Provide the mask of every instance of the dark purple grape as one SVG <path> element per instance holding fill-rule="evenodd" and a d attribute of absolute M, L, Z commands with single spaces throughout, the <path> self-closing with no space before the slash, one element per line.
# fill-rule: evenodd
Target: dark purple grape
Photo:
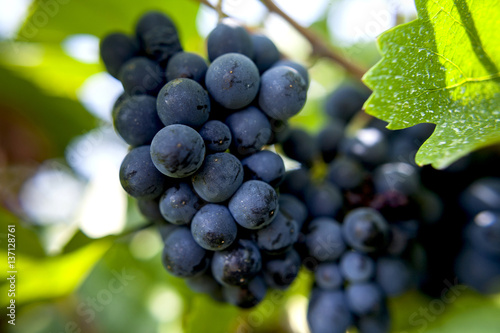
<path fill-rule="evenodd" d="M 197 54 L 188 52 L 178 52 L 172 56 L 168 62 L 166 69 L 166 78 L 167 82 L 179 78 L 183 78 L 192 79 L 204 87 L 205 81 L 205 77 L 208 66 L 204 58 Z"/>
<path fill-rule="evenodd" d="M 475 181 L 466 188 L 461 197 L 461 202 L 463 207 L 470 216 L 474 216 L 480 212 L 486 210 L 500 210 L 500 178 L 494 177 L 484 177 Z"/>
<path fill-rule="evenodd" d="M 160 63 L 165 64 L 171 56 L 178 52 L 182 52 L 182 47 L 180 43 L 178 34 L 174 22 L 169 17 L 162 13 L 157 11 L 149 11 L 141 16 L 136 25 L 136 34 L 142 48 L 148 57 Z"/>
<path fill-rule="evenodd" d="M 241 286 L 224 286 L 223 291 L 224 299 L 230 304 L 237 306 L 241 308 L 246 309 L 253 307 L 260 303 L 264 298 L 267 292 L 267 288 L 266 284 L 261 276 L 257 276 L 254 278 L 245 285 Z"/>
<path fill-rule="evenodd" d="M 385 306 L 385 300 L 382 292 L 377 284 L 372 282 L 365 282 L 361 283 L 357 283 L 351 284 L 347 287 L 345 292 L 347 304 L 349 308 L 355 315 L 362 316 L 376 314 L 382 312 Z"/>
<path fill-rule="evenodd" d="M 307 319 L 311 333 L 345 333 L 353 322 L 353 317 L 350 310 L 347 305 L 345 296 L 343 291 L 338 290 L 334 291 L 329 291 L 318 289 L 314 289 L 311 294 L 307 314 Z"/>
<path fill-rule="evenodd" d="M 240 286 L 250 283 L 248 282 L 260 272 L 262 265 L 262 258 L 259 249 L 251 240 L 239 239 L 230 247 L 222 251 L 215 252 L 212 259 L 212 265 L 211 267 L 214 278 L 220 283 L 226 285 Z"/>
<path fill-rule="evenodd" d="M 306 191 L 305 198 L 305 202 L 310 216 L 314 218 L 319 217 L 328 217 L 335 218 L 341 209 L 343 204 L 343 198 L 341 193 L 337 187 L 327 182 L 321 184 L 310 186 Z"/>
<path fill-rule="evenodd" d="M 278 199 L 279 207 L 280 211 L 285 215 L 291 218 L 296 221 L 299 229 L 300 230 L 308 217 L 308 213 L 306 205 L 296 197 L 290 194 L 280 194 Z"/>
<path fill-rule="evenodd" d="M 132 38 L 124 33 L 117 32 L 106 35 L 100 42 L 100 56 L 107 70 L 113 77 L 118 78 L 121 67 L 129 60 L 136 56 L 139 52 L 139 48 L 136 41 Z"/>
<path fill-rule="evenodd" d="M 270 122 L 262 112 L 255 107 L 251 106 L 231 114 L 226 118 L 225 122 L 231 132 L 232 136 L 231 149 L 234 154 L 242 155 L 247 155 L 255 153 L 261 150 L 268 142 L 272 134 Z"/>
<path fill-rule="evenodd" d="M 366 255 L 357 252 L 351 251 L 353 252 L 347 252 L 341 257 L 340 262 L 340 269 L 344 279 L 352 283 L 365 282 L 373 278 L 375 274 L 375 268 L 376 266 L 374 260 Z"/>
<path fill-rule="evenodd" d="M 259 72 L 252 60 L 244 55 L 236 53 L 227 53 L 214 60 L 210 65 L 206 73 L 205 82 L 208 91 L 213 99 L 222 106 L 228 109 L 240 109 L 249 105 L 256 98 L 260 85 L 260 79 Z"/>
<path fill-rule="evenodd" d="M 208 120 L 210 112 L 210 100 L 207 93 L 200 84 L 193 80 L 185 78 L 179 78 L 168 82 L 160 91 L 157 98 L 157 105 L 158 115 L 165 126 L 176 124 L 181 124 L 197 128 L 201 126 Z"/>
<path fill-rule="evenodd" d="M 231 245 L 235 241 L 237 234 L 237 227 L 234 220 L 226 206 L 214 204 L 207 204 L 198 211 L 192 220 L 191 227 L 191 231 L 196 242 L 202 247 L 208 250 L 215 251 L 220 251 L 225 249 Z"/>
<path fill-rule="evenodd" d="M 375 210 L 370 208 L 357 208 L 348 213 L 345 218 L 343 224 L 343 234 L 347 244 L 356 250 L 367 253 L 382 250 L 387 246 L 389 239 L 389 225 L 382 215 Z"/>
<path fill-rule="evenodd" d="M 244 172 L 240 161 L 234 155 L 227 153 L 214 153 L 216 154 L 207 155 L 201 168 L 192 178 L 192 184 L 194 189 L 199 196 L 206 201 L 214 203 L 222 202 L 227 200 L 233 195 L 243 182 Z"/>
<path fill-rule="evenodd" d="M 280 52 L 272 41 L 266 36 L 262 35 L 255 34 L 250 36 L 253 44 L 254 52 L 253 60 L 258 68 L 260 73 L 262 73 L 268 69 L 279 60 L 280 56 Z"/>
<path fill-rule="evenodd" d="M 251 59 L 254 54 L 254 47 L 251 38 L 246 29 L 233 19 L 227 18 L 221 21 L 211 32 L 207 38 L 207 51 L 209 60 L 213 62 L 220 56 L 230 53 L 238 53 L 246 56 Z"/>
<path fill-rule="evenodd" d="M 362 109 L 363 105 L 369 94 L 359 91 L 361 90 L 349 85 L 345 85 L 338 88 L 326 98 L 325 111 L 328 115 L 335 119 L 339 119 L 347 123 L 356 113 Z"/>
<path fill-rule="evenodd" d="M 260 229 L 271 223 L 275 219 L 278 214 L 278 197 L 274 189 L 268 184 L 264 182 L 256 180 L 249 180 L 251 181 L 244 182 L 229 201 L 228 206 L 231 213 L 238 224 L 243 227 L 249 229 Z"/>
<path fill-rule="evenodd" d="M 167 271 L 176 276 L 181 277 L 192 277 L 202 273 L 207 269 L 209 262 L 206 250 L 200 247 L 193 238 L 188 227 L 179 227 L 169 233 L 165 240 L 165 246 L 163 252 L 163 264 Z"/>
<path fill-rule="evenodd" d="M 160 211 L 164 219 L 170 223 L 178 225 L 189 224 L 192 218 L 202 206 L 202 202 L 198 196 L 193 191 L 189 184 L 181 182 L 170 188 L 162 195 L 159 204 Z"/>
<path fill-rule="evenodd" d="M 123 188 L 128 194 L 134 197 L 139 197 L 151 199 L 155 198 L 162 194 L 167 183 L 167 178 L 157 170 L 151 159 L 150 152 L 150 146 L 142 146 L 133 149 L 126 155 L 120 167 L 120 181 Z"/>
<path fill-rule="evenodd" d="M 297 161 L 309 167 L 312 166 L 316 158 L 319 157 L 319 153 L 315 139 L 313 136 L 304 130 L 299 128 L 292 128 L 286 140 L 282 144 L 283 150 L 288 157 Z"/>
<path fill-rule="evenodd" d="M 163 70 L 157 63 L 145 57 L 134 57 L 122 65 L 119 72 L 118 77 L 122 84 L 125 91 L 128 95 L 149 95 L 156 96 L 166 82 Z"/>
<path fill-rule="evenodd" d="M 137 202 L 139 210 L 143 216 L 147 218 L 149 221 L 153 221 L 164 222 L 164 219 L 161 213 L 159 206 L 159 197 L 151 199 L 141 198 L 137 198 Z"/>
<path fill-rule="evenodd" d="M 299 229 L 296 221 L 278 211 L 278 212 L 274 220 L 268 225 L 258 230 L 253 234 L 254 240 L 259 248 L 267 253 L 276 254 L 282 253 L 289 250 L 298 239 Z"/>
<path fill-rule="evenodd" d="M 210 120 L 203 125 L 199 131 L 200 136 L 204 139 L 206 150 L 211 153 L 222 152 L 226 151 L 229 147 L 232 140 L 232 136 L 230 130 L 223 122 L 216 120 Z"/>
<path fill-rule="evenodd" d="M 296 251 L 293 249 L 283 254 L 279 255 L 268 256 L 264 262 L 263 269 L 264 278 L 269 287 L 274 289 L 283 290 L 289 287 L 297 277 L 301 266 L 301 261 L 300 257 Z"/>
<path fill-rule="evenodd" d="M 270 118 L 281 120 L 286 120 L 297 114 L 305 105 L 307 94 L 307 85 L 300 73 L 292 68 L 285 66 L 277 66 L 269 69 L 262 74 L 261 78 L 259 95 L 258 100 L 259 105 L 263 112 L 267 114 Z"/>
<path fill-rule="evenodd" d="M 284 66 L 290 67 L 291 68 L 297 71 L 302 77 L 308 88 L 310 82 L 309 75 L 307 68 L 297 62 L 291 60 L 285 59 L 282 60 L 280 60 L 273 64 L 273 67 Z"/>
<path fill-rule="evenodd" d="M 310 222 L 306 236 L 306 244 L 309 254 L 314 258 L 321 262 L 324 261 L 332 261 L 338 259 L 344 252 L 346 248 L 342 235 L 342 227 L 336 220 L 326 217 L 322 217 L 314 219 Z"/>
<path fill-rule="evenodd" d="M 318 264 L 315 273 L 315 281 L 318 287 L 324 290 L 337 290 L 344 286 L 344 280 L 339 267 L 337 263 L 333 262 L 323 262 Z"/>
<path fill-rule="evenodd" d="M 410 266 L 403 259 L 397 258 L 385 257 L 377 259 L 376 276 L 376 281 L 386 295 L 392 297 L 400 295 L 409 290 L 412 286 L 414 281 L 413 272 Z"/>
<path fill-rule="evenodd" d="M 274 187 L 278 187 L 284 178 L 285 172 L 285 166 L 282 158 L 277 154 L 267 150 L 263 150 L 247 157 L 241 161 L 245 172 L 245 180 L 258 180 L 263 181 Z"/>
<path fill-rule="evenodd" d="M 175 178 L 183 178 L 194 174 L 202 165 L 205 154 L 205 146 L 203 140 L 197 131 L 185 125 L 177 124 L 173 124 L 165 127 L 156 134 L 151 143 L 151 157 L 156 168 L 165 175 Z"/>
<path fill-rule="evenodd" d="M 158 116 L 156 105 L 156 98 L 146 95 L 134 95 L 129 97 L 125 97 L 117 106 L 113 111 L 113 124 L 116 131 L 129 145 L 134 146 L 146 145 L 150 144 L 156 133 L 164 127 Z"/>
<path fill-rule="evenodd" d="M 472 221 L 465 230 L 465 234 L 466 238 L 471 245 L 479 251 L 489 255 L 498 256 L 500 261 L 500 210 L 498 211 L 483 211 L 476 215 Z"/>

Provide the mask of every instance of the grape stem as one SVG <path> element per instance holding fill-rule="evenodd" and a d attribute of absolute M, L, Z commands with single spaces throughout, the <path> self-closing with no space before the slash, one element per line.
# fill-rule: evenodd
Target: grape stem
<path fill-rule="evenodd" d="M 217 2 L 216 9 L 218 16 L 218 21 L 220 24 L 221 20 L 225 17 L 225 15 L 222 10 L 222 0 L 218 0 Z"/>
<path fill-rule="evenodd" d="M 349 61 L 338 54 L 328 45 L 322 40 L 323 39 L 311 30 L 302 26 L 284 12 L 271 0 L 260 0 L 260 2 L 264 4 L 270 12 L 273 12 L 284 19 L 309 41 L 313 48 L 313 55 L 329 59 L 335 62 L 341 66 L 349 73 L 356 78 L 360 80 L 366 72 L 366 69 Z"/>
<path fill-rule="evenodd" d="M 222 0 L 220 1 L 219 2 L 218 6 L 216 7 L 213 5 L 207 0 L 194 0 L 214 10 L 219 14 L 219 18 L 228 17 L 228 15 L 224 13 L 221 9 L 222 5 L 221 7 Z"/>
<path fill-rule="evenodd" d="M 350 74 L 360 81 L 367 70 L 359 65 L 351 62 L 346 59 L 333 50 L 330 46 L 323 41 L 322 38 L 311 30 L 301 25 L 285 13 L 271 0 L 260 0 L 260 2 L 264 4 L 268 10 L 280 16 L 296 29 L 299 33 L 305 37 L 311 45 L 313 49 L 312 54 L 318 57 L 321 57 L 329 59 L 341 66 Z M 221 1 L 219 1 L 219 5 L 217 6 L 212 5 L 208 0 L 194 0 L 214 10 L 219 14 L 219 18 L 228 17 L 228 15 L 223 12 L 220 7 Z"/>

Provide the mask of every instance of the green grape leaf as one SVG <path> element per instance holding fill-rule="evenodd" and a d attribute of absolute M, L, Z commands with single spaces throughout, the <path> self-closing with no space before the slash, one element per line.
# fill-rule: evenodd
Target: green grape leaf
<path fill-rule="evenodd" d="M 481 1 L 463 0 L 416 0 L 418 19 L 390 30 L 381 35 L 378 40 L 378 45 L 383 57 L 364 77 L 364 81 L 374 92 L 365 105 L 366 112 L 388 122 L 388 129 L 401 129 L 420 123 L 435 123 L 436 128 L 433 134 L 422 146 L 416 156 L 416 161 L 419 165 L 430 164 L 437 168 L 444 168 L 456 160 L 474 150 L 500 141 L 500 44 L 497 37 L 500 26 L 500 0 Z"/>
<path fill-rule="evenodd" d="M 397 332 L 416 333 L 422 332 L 433 333 L 466 333 L 470 332 L 493 333 L 497 332 L 500 324 L 500 305 L 498 296 L 493 297 L 481 295 L 471 290 L 461 290 L 467 288 L 462 285 L 461 289 L 457 289 L 448 293 L 446 297 L 429 300 L 427 304 L 413 309 L 413 311 L 407 319 L 409 326 L 406 331 L 399 331 Z"/>
<path fill-rule="evenodd" d="M 122 31 L 128 33 L 133 33 L 135 24 L 141 14 L 149 10 L 160 10 L 172 17 L 178 29 L 182 44 L 187 49 L 193 46 L 193 42 L 199 44 L 199 37 L 196 31 L 196 26 L 192 23 L 196 20 L 199 4 L 195 1 L 181 1 L 167 0 L 163 1 L 147 0 L 138 1 L 130 0 L 110 0 L 106 1 L 90 0 L 35 0 L 32 5 L 30 13 L 17 35 L 17 41 L 30 42 L 59 43 L 67 37 L 74 34 L 91 34 L 100 38 L 113 31 Z"/>
<path fill-rule="evenodd" d="M 0 41 L 0 65 L 4 67 L 25 80 L 34 84 L 39 87 L 42 93 L 48 95 L 77 100 L 78 96 L 78 91 L 82 85 L 90 76 L 103 71 L 103 65 L 98 63 L 83 63 L 71 57 L 56 43 L 27 43 L 8 41 Z"/>
<path fill-rule="evenodd" d="M 96 241 L 74 252 L 61 256 L 40 258 L 26 255 L 16 256 L 16 269 L 19 273 L 19 278 L 16 283 L 19 293 L 16 292 L 16 304 L 24 304 L 36 301 L 53 299 L 67 295 L 74 291 L 83 281 L 89 272 L 113 243 L 109 240 L 105 239 Z M 0 287 L 0 291 L 3 295 L 7 295 L 10 285 L 6 279 L 7 270 L 0 274 L 2 281 Z M 0 305 L 4 306 L 8 304 L 9 299 L 5 297 L 0 300 Z M 19 242 L 19 247 L 26 244 L 29 239 L 21 239 L 17 238 Z M 0 254 L 5 258 L 7 254 L 3 250 Z M 18 227 L 16 231 L 21 231 L 21 227 Z"/>
<path fill-rule="evenodd" d="M 45 93 L 38 85 L 33 84 L 33 82 L 24 78 L 10 68 L 3 68 L 4 64 L 0 61 L 0 105 L 0 115 L 4 112 L 7 116 L 10 113 L 22 118 L 23 122 L 31 127 L 36 129 L 35 133 L 41 142 L 49 141 L 49 150 L 46 157 L 56 157 L 64 155 L 67 144 L 72 140 L 72 138 L 93 128 L 97 125 L 97 121 L 81 104 L 74 100 L 68 98 L 50 95 Z M 16 146 L 21 143 L 15 142 Z"/>
<path fill-rule="evenodd" d="M 15 253 L 30 256 L 36 258 L 44 258 L 46 254 L 40 242 L 38 233 L 34 227 L 31 227 L 21 222 L 19 218 L 9 211 L 2 207 L 0 207 L 0 228 L 4 231 L 0 237 L 2 237 L 2 242 L 7 243 L 7 236 L 6 232 L 9 225 L 16 225 L 15 231 L 16 245 Z M 7 249 L 7 244 L 4 248 Z"/>
<path fill-rule="evenodd" d="M 457 280 L 445 280 L 440 297 L 432 298 L 416 290 L 410 291 L 402 295 L 388 299 L 389 308 L 391 316 L 391 332 L 404 333 L 439 333 L 462 333 L 473 332 L 490 333 L 497 332 L 500 324 L 500 295 L 487 296 L 479 294 L 467 286 L 457 284 Z"/>
<path fill-rule="evenodd" d="M 243 317 L 237 307 L 227 304 L 223 304 L 219 303 L 207 296 L 198 295 L 198 296 L 193 297 L 191 307 L 185 316 L 184 325 L 184 329 L 186 333 L 194 333 L 207 331 L 206 324 L 210 321 L 210 329 L 214 332 L 229 332 L 234 331 L 234 327 L 241 323 L 235 323 L 235 318 L 239 318 L 242 323 Z M 213 319 L 217 317 L 217 321 Z"/>

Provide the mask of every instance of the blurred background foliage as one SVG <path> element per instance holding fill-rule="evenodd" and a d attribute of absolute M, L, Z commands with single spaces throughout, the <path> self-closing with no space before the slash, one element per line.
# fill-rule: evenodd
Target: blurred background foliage
<path fill-rule="evenodd" d="M 132 33 L 134 23 L 143 12 L 152 9 L 164 10 L 177 24 L 184 50 L 206 55 L 204 38 L 217 22 L 216 12 L 191 0 L 106 0 L 0 0 L 0 228 L 2 263 L 0 290 L 2 309 L 8 305 L 6 254 L 7 225 L 16 225 L 16 326 L 9 325 L 3 312 L 0 318 L 1 331 L 30 333 L 53 332 L 190 332 L 308 332 L 305 314 L 312 278 L 305 270 L 286 293 L 273 292 L 255 309 L 243 311 L 196 294 L 189 290 L 182 280 L 169 276 L 162 267 L 160 257 L 163 242 L 154 228 L 140 228 L 146 224 L 132 201 L 127 198 L 118 181 L 118 169 L 127 147 L 112 130 L 110 111 L 114 100 L 122 92 L 119 82 L 105 73 L 98 57 L 98 40 L 114 30 Z M 414 18 L 415 12 L 412 1 L 372 0 L 334 0 L 286 1 L 276 1 L 285 12 L 332 43 L 340 54 L 369 68 L 379 59 L 374 38 L 385 29 Z M 302 113 L 293 119 L 293 124 L 314 132 L 323 124 L 322 101 L 335 87 L 349 79 L 338 65 L 325 60 L 310 58 L 311 46 L 281 18 L 267 12 L 258 1 L 227 0 L 223 2 L 223 11 L 243 21 L 249 28 L 263 31 L 275 42 L 284 54 L 308 65 L 312 79 L 307 105 Z M 433 300 L 414 291 L 391 301 L 395 332 L 498 332 L 500 328 L 500 299 L 480 297 L 471 291 L 465 291 L 438 316 L 426 317 L 420 312 L 433 306 Z M 409 319 L 416 315 L 425 321 L 414 323 Z"/>

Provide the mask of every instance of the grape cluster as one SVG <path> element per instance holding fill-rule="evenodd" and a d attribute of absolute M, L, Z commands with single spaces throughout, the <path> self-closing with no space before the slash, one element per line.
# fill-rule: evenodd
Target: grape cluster
<path fill-rule="evenodd" d="M 305 220 L 296 248 L 305 267 L 314 272 L 315 280 L 308 307 L 308 322 L 312 332 L 344 332 L 353 325 L 361 332 L 389 332 L 390 320 L 386 299 L 398 295 L 417 286 L 423 269 L 418 239 L 421 220 L 436 218 L 423 215 L 420 198 L 424 196 L 440 203 L 438 198 L 428 196 L 426 189 L 421 186 L 419 169 L 408 161 L 402 161 L 397 154 L 398 147 L 402 142 L 417 146 L 419 140 L 429 134 L 429 128 L 425 126 L 401 133 L 395 139 L 380 121 L 374 120 L 350 134 L 346 126 L 358 112 L 369 94 L 356 86 L 344 85 L 334 92 L 326 99 L 325 108 L 329 120 L 315 136 L 302 129 L 294 128 L 289 130 L 283 141 L 282 147 L 285 155 L 301 163 L 301 168 L 288 171 L 280 188 L 282 198 L 303 203 Z"/>
<path fill-rule="evenodd" d="M 481 152 L 460 161 L 445 170 L 436 170 L 430 167 L 419 168 L 414 162 L 414 156 L 419 147 L 432 133 L 434 125 L 422 124 L 401 131 L 388 131 L 381 120 L 359 117 L 359 112 L 368 95 L 363 89 L 346 84 L 333 92 L 326 100 L 324 108 L 329 120 L 315 136 L 299 128 L 290 129 L 282 141 L 283 153 L 302 164 L 300 168 L 287 172 L 280 188 L 282 197 L 304 203 L 307 216 L 296 247 L 304 265 L 314 273 L 315 280 L 308 308 L 308 322 L 312 332 L 343 332 L 355 325 L 360 332 L 389 332 L 391 322 L 386 300 L 414 287 L 434 297 L 440 297 L 444 288 L 457 283 L 467 284 L 483 294 L 492 294 L 500 291 L 500 186 L 499 154 L 494 152 Z"/>
<path fill-rule="evenodd" d="M 163 263 L 168 273 L 184 278 L 192 290 L 243 308 L 253 307 L 265 297 L 268 289 L 285 290 L 295 279 L 302 266 L 314 273 L 314 279 L 307 316 L 312 333 L 343 332 L 355 325 L 361 333 L 389 331 L 391 319 L 386 300 L 414 287 L 439 298 L 445 280 L 465 283 L 486 295 L 500 291 L 500 176 L 498 153 L 482 153 L 460 161 L 444 171 L 418 167 L 414 162 L 415 153 L 434 130 L 433 124 L 421 124 L 402 131 L 388 131 L 382 121 L 364 116 L 360 111 L 370 92 L 349 84 L 342 85 L 327 97 L 324 108 L 329 120 L 315 136 L 300 128 L 289 127 L 288 120 L 303 109 L 309 84 L 308 71 L 298 63 L 284 59 L 272 41 L 265 36 L 251 33 L 231 19 L 223 19 L 206 39 L 209 64 L 203 57 L 183 50 L 174 22 L 163 14 L 155 11 L 144 14 L 137 23 L 134 36 L 121 33 L 110 34 L 101 41 L 101 57 L 109 73 L 121 81 L 125 91 L 113 107 L 113 123 L 116 131 L 131 147 L 120 168 L 120 181 L 126 192 L 136 199 L 140 210 L 147 219 L 157 222 L 164 242 Z M 285 171 L 285 165 L 279 153 L 299 162 L 300 168 Z"/>
<path fill-rule="evenodd" d="M 464 230 L 464 247 L 459 255 L 457 259 L 456 266 L 457 273 L 459 277 L 463 282 L 484 294 L 492 294 L 500 292 L 500 178 L 496 177 L 484 177 L 475 181 L 467 187 L 462 196 L 463 206 L 470 219 Z"/>
<path fill-rule="evenodd" d="M 497 146 L 477 151 L 459 160 L 445 170 L 435 170 L 431 168 L 423 168 L 422 173 L 422 180 L 431 191 L 436 193 L 442 202 L 442 217 L 434 223 L 422 225 L 422 230 L 419 241 L 427 253 L 427 266 L 425 280 L 420 289 L 434 297 L 440 297 L 444 287 L 443 282 L 455 284 L 460 283 L 482 294 L 488 295 L 500 292 L 500 259 L 498 248 L 500 241 L 500 225 L 498 219 L 500 211 L 500 156 Z M 428 205 L 426 210 L 432 212 L 434 205 Z"/>
<path fill-rule="evenodd" d="M 292 246 L 297 242 L 301 223 L 281 207 L 278 187 L 284 178 L 285 166 L 279 154 L 263 148 L 280 142 L 280 134 L 287 125 L 287 120 L 299 112 L 305 104 L 309 78 L 306 69 L 300 64 L 282 58 L 273 41 L 262 35 L 251 33 L 231 19 L 222 20 L 207 38 L 208 64 L 202 56 L 183 51 L 175 25 L 170 18 L 154 10 L 143 15 L 136 24 L 135 36 L 119 33 L 110 34 L 101 41 L 101 57 L 109 73 L 121 81 L 125 92 L 116 102 L 112 112 L 115 131 L 131 146 L 121 165 L 119 179 L 126 192 L 137 200 L 141 212 L 151 221 L 160 221 L 160 230 L 164 240 L 163 263 L 168 273 L 184 278 L 192 289 L 243 308 L 253 307 L 263 299 L 268 288 L 285 289 L 295 279 L 301 266 L 300 257 Z"/>
<path fill-rule="evenodd" d="M 462 193 L 460 198 L 467 220 L 463 232 L 463 244 L 457 257 L 455 267 L 456 273 L 461 282 L 470 286 L 481 293 L 488 295 L 500 292 L 500 177 L 480 177 L 467 186 Z"/>

